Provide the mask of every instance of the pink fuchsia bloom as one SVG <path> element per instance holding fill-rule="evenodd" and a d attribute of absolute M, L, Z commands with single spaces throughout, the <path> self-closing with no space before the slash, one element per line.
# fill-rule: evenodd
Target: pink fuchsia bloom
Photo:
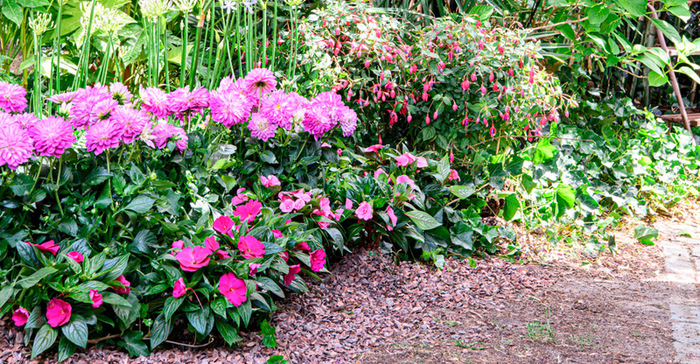
<path fill-rule="evenodd" d="M 49 156 L 60 157 L 66 149 L 70 148 L 76 139 L 73 135 L 73 131 L 71 123 L 60 118 L 54 117 L 50 117 L 36 121 L 27 131 L 28 135 L 32 138 L 35 151 L 37 155 L 44 156 Z"/>
<path fill-rule="evenodd" d="M 290 97 L 282 91 L 280 90 L 274 92 L 268 97 L 264 98 L 261 102 L 260 113 L 265 116 L 270 123 L 283 128 L 287 130 L 291 130 L 293 115 L 294 117 L 295 106 Z"/>
<path fill-rule="evenodd" d="M 258 239 L 253 236 L 240 236 L 238 244 L 238 248 L 244 258 L 249 259 L 258 258 L 262 258 L 265 254 L 265 246 Z"/>
<path fill-rule="evenodd" d="M 373 215 L 373 210 L 370 204 L 364 201 L 357 207 L 356 214 L 359 219 L 367 221 L 371 220 Z"/>
<path fill-rule="evenodd" d="M 260 268 L 261 264 L 257 263 L 251 263 L 249 266 L 249 274 L 250 276 L 254 276 L 257 274 L 257 270 Z"/>
<path fill-rule="evenodd" d="M 310 253 L 310 267 L 313 272 L 317 272 L 323 269 L 326 262 L 325 257 L 326 259 L 326 254 L 324 250 L 322 249 L 318 249 Z"/>
<path fill-rule="evenodd" d="M 280 257 L 284 260 L 285 263 L 288 262 L 289 258 L 289 252 L 285 251 L 279 253 Z"/>
<path fill-rule="evenodd" d="M 7 125 L 6 127 L 0 128 L 0 166 L 1 166 L 6 164 L 11 170 L 15 170 L 18 166 L 27 162 L 31 157 L 33 149 L 32 141 L 27 132 L 18 125 Z"/>
<path fill-rule="evenodd" d="M 24 308 L 20 306 L 19 308 L 14 311 L 12 315 L 12 319 L 14 322 L 15 326 L 20 327 L 25 325 L 28 320 L 29 316 L 29 312 Z"/>
<path fill-rule="evenodd" d="M 276 176 L 272 175 L 270 175 L 266 177 L 265 176 L 261 176 L 261 181 L 262 185 L 268 188 L 271 188 L 276 186 L 280 186 L 281 184 L 279 180 Z"/>
<path fill-rule="evenodd" d="M 250 223 L 253 222 L 260 212 L 262 205 L 259 201 L 255 200 L 251 200 L 245 204 L 237 207 L 233 214 L 234 216 L 238 216 L 242 222 L 246 222 Z"/>
<path fill-rule="evenodd" d="M 122 125 L 110 119 L 102 120 L 91 126 L 86 133 L 86 147 L 87 151 L 93 151 L 95 155 L 98 155 L 107 149 L 118 147 L 123 132 Z"/>
<path fill-rule="evenodd" d="M 248 123 L 248 128 L 251 132 L 251 136 L 255 137 L 262 141 L 266 141 L 273 137 L 274 137 L 277 127 L 277 126 L 271 123 L 264 114 L 257 113 L 253 113 Z"/>
<path fill-rule="evenodd" d="M 345 208 L 347 209 L 351 209 L 353 208 L 353 204 L 352 200 L 351 200 L 348 198 L 346 198 L 345 203 Z"/>
<path fill-rule="evenodd" d="M 120 283 L 125 287 L 115 286 L 113 287 L 114 289 L 117 294 L 129 294 L 129 293 L 131 289 L 131 283 L 123 276 L 125 275 L 121 275 L 115 280 Z"/>
<path fill-rule="evenodd" d="M 242 94 L 235 92 L 221 92 L 215 91 L 210 94 L 210 103 L 211 117 L 213 121 L 221 123 L 227 128 L 231 128 L 233 125 L 243 123 L 250 117 L 251 111 L 251 105 Z"/>
<path fill-rule="evenodd" d="M 72 259 L 76 262 L 79 263 L 83 262 L 84 258 L 82 254 L 80 252 L 76 251 L 72 251 L 68 253 L 67 252 L 67 256 Z"/>
<path fill-rule="evenodd" d="M 459 175 L 455 169 L 451 170 L 449 175 L 448 178 L 450 181 L 455 180 L 461 181 L 459 180 L 461 180 Z"/>
<path fill-rule="evenodd" d="M 416 164 L 417 168 L 423 168 L 428 167 L 428 165 L 427 160 L 423 157 L 417 157 L 416 160 Z"/>
<path fill-rule="evenodd" d="M 381 149 L 384 147 L 384 146 L 380 144 L 377 144 L 363 149 L 363 152 L 366 153 L 372 153 L 372 152 L 376 153 Z"/>
<path fill-rule="evenodd" d="M 9 83 L 4 81 L 0 81 L 0 108 L 7 112 L 21 112 L 25 110 L 27 106 L 26 91 L 23 87 Z"/>
<path fill-rule="evenodd" d="M 291 284 L 294 280 L 296 275 L 297 274 L 302 271 L 299 264 L 295 265 L 289 266 L 289 271 L 288 273 L 284 275 L 284 284 L 287 285 Z"/>
<path fill-rule="evenodd" d="M 150 116 L 144 111 L 134 109 L 129 106 L 119 105 L 110 113 L 110 119 L 121 125 L 122 131 L 121 139 L 124 143 L 129 144 L 140 135 L 150 120 Z"/>
<path fill-rule="evenodd" d="M 239 188 L 237 191 L 237 196 L 233 197 L 231 202 L 233 206 L 235 206 L 247 201 L 248 201 L 248 196 L 241 194 L 247 189 L 243 188 Z"/>
<path fill-rule="evenodd" d="M 63 325 L 69 322 L 70 320 L 72 310 L 72 306 L 68 303 L 58 298 L 53 298 L 48 302 L 46 310 L 46 316 L 48 324 L 52 327 L 58 327 Z"/>
<path fill-rule="evenodd" d="M 90 289 L 89 294 L 89 298 L 90 298 L 92 302 L 92 307 L 97 308 L 102 305 L 103 301 L 103 296 L 99 293 L 97 289 Z"/>
<path fill-rule="evenodd" d="M 303 241 L 297 244 L 297 248 L 304 251 L 310 251 L 310 248 L 307 242 Z"/>
<path fill-rule="evenodd" d="M 141 110 L 152 113 L 157 118 L 164 118 L 168 116 L 168 98 L 166 93 L 160 89 L 155 87 L 141 88 L 140 89 L 140 94 L 142 101 Z"/>
<path fill-rule="evenodd" d="M 251 98 L 257 102 L 257 99 L 262 95 L 268 94 L 274 91 L 277 83 L 274 75 L 270 70 L 262 68 L 257 68 L 250 71 L 243 80 L 244 84 L 245 90 Z"/>
<path fill-rule="evenodd" d="M 342 156 L 343 150 L 340 148 L 338 148 L 336 152 L 337 152 L 338 156 Z"/>
<path fill-rule="evenodd" d="M 237 307 L 247 300 L 247 289 L 246 285 L 244 281 L 236 277 L 234 273 L 225 273 L 220 279 L 219 286 L 218 288 L 222 295 L 227 298 L 230 303 Z"/>
<path fill-rule="evenodd" d="M 270 231 L 273 233 L 274 238 L 279 239 L 277 238 L 282 238 L 284 236 L 280 230 L 274 230 Z"/>
<path fill-rule="evenodd" d="M 401 175 L 396 178 L 396 183 L 405 183 L 409 185 L 412 189 L 417 189 L 417 185 L 415 183 L 411 178 L 406 175 Z"/>
<path fill-rule="evenodd" d="M 210 263 L 210 256 L 213 252 L 209 249 L 205 247 L 199 246 L 194 247 L 186 247 L 181 250 L 175 257 L 180 264 L 181 270 L 189 272 L 194 272 Z"/>
<path fill-rule="evenodd" d="M 295 207 L 295 201 L 291 198 L 287 196 L 283 196 L 281 201 L 280 204 L 280 210 L 284 213 L 288 213 L 293 211 Z"/>
<path fill-rule="evenodd" d="M 47 252 L 50 253 L 55 256 L 59 250 L 61 246 L 56 245 L 54 241 L 50 240 L 44 243 L 40 244 L 27 243 L 29 244 L 36 247 L 38 249 L 43 252 Z"/>
<path fill-rule="evenodd" d="M 386 210 L 386 212 L 390 220 L 392 225 L 391 226 L 387 225 L 387 229 L 388 231 L 392 231 L 396 226 L 397 222 L 397 218 L 391 206 L 388 206 Z"/>
<path fill-rule="evenodd" d="M 173 292 L 172 297 L 177 298 L 184 296 L 186 292 L 187 288 L 184 282 L 184 280 L 181 276 L 174 284 Z"/>
<path fill-rule="evenodd" d="M 232 219 L 228 216 L 224 215 L 222 215 L 214 221 L 213 226 L 212 226 L 214 230 L 222 234 L 229 234 L 232 230 L 234 223 Z"/>

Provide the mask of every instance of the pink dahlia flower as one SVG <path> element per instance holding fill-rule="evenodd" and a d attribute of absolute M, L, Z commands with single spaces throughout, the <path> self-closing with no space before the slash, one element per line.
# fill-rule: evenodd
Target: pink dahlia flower
<path fill-rule="evenodd" d="M 28 135 L 32 138 L 36 154 L 42 156 L 53 156 L 58 158 L 63 154 L 65 150 L 71 147 L 76 140 L 73 134 L 71 123 L 60 118 L 50 116 L 46 119 L 38 120 L 32 127 L 28 129 Z"/>
<path fill-rule="evenodd" d="M 169 124 L 166 122 L 159 122 L 153 129 L 152 134 L 154 138 L 154 142 L 158 149 L 163 149 L 170 140 L 174 141 L 178 150 L 182 152 L 187 148 L 188 142 L 188 136 L 182 128 Z"/>
<path fill-rule="evenodd" d="M 0 81 L 0 108 L 7 112 L 21 112 L 25 110 L 27 105 L 26 90 L 21 86 L 8 83 L 9 82 Z"/>
<path fill-rule="evenodd" d="M 86 133 L 86 147 L 87 151 L 94 151 L 95 155 L 99 155 L 105 150 L 111 148 L 115 148 L 119 146 L 121 136 L 123 132 L 122 125 L 110 119 L 102 120 L 91 126 Z"/>
<path fill-rule="evenodd" d="M 295 107 L 290 96 L 280 90 L 274 92 L 268 97 L 264 98 L 261 103 L 260 112 L 263 115 L 274 125 L 281 127 L 287 130 L 290 130 L 292 125 L 292 119 L 294 115 Z"/>
<path fill-rule="evenodd" d="M 247 289 L 246 285 L 244 281 L 236 277 L 234 273 L 225 273 L 220 279 L 219 286 L 219 290 L 223 296 L 227 298 L 230 303 L 237 307 L 247 300 Z"/>
<path fill-rule="evenodd" d="M 166 93 L 160 89 L 155 87 L 150 87 L 146 88 L 140 87 L 140 94 L 142 101 L 141 109 L 151 113 L 157 118 L 164 118 L 168 116 L 168 98 Z"/>
<path fill-rule="evenodd" d="M 108 116 L 109 114 L 118 104 L 112 97 L 107 88 L 103 86 L 97 86 L 93 87 L 89 86 L 80 90 L 71 103 L 71 115 L 74 128 L 82 128 L 89 127 Z"/>
<path fill-rule="evenodd" d="M 113 99 L 117 101 L 121 105 L 130 104 L 133 98 L 133 94 L 130 93 L 127 87 L 123 84 L 119 82 L 117 82 L 110 84 L 109 89 L 111 93 Z"/>
<path fill-rule="evenodd" d="M 274 75 L 270 70 L 262 68 L 256 68 L 249 72 L 244 79 L 244 84 L 246 92 L 250 95 L 251 99 L 257 103 L 259 97 L 270 93 L 274 91 L 277 83 Z"/>
<path fill-rule="evenodd" d="M 120 105 L 113 110 L 110 115 L 111 120 L 122 126 L 122 132 L 121 139 L 125 144 L 129 144 L 140 135 L 150 120 L 150 116 L 144 111 L 134 109 L 129 106 Z"/>
<path fill-rule="evenodd" d="M 21 129 L 20 125 L 8 125 L 0 129 L 0 166 L 5 165 L 6 164 L 11 170 L 15 170 L 20 165 L 25 163 L 30 159 L 33 150 L 32 141 L 26 131 Z"/>
<path fill-rule="evenodd" d="M 48 303 L 46 309 L 46 316 L 48 324 L 52 327 L 58 327 L 63 325 L 69 322 L 70 320 L 72 310 L 72 306 L 68 303 L 58 298 L 52 298 Z"/>
<path fill-rule="evenodd" d="M 221 92 L 215 91 L 210 94 L 210 103 L 211 117 L 213 121 L 221 123 L 227 128 L 231 128 L 233 125 L 243 123 L 250 117 L 251 111 L 251 105 L 242 94 L 235 92 Z"/>
<path fill-rule="evenodd" d="M 264 114 L 257 113 L 253 113 L 248 123 L 248 128 L 251 132 L 251 136 L 258 138 L 262 141 L 266 141 L 273 137 L 274 137 L 277 127 L 277 126 L 271 123 Z"/>

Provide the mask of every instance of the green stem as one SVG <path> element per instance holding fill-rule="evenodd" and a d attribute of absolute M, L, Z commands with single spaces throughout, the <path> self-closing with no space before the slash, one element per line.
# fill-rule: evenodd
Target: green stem
<path fill-rule="evenodd" d="M 112 194 L 112 189 L 111 178 L 112 177 L 108 178 L 108 185 L 110 201 L 112 211 L 115 211 L 115 208 L 113 199 Z M 111 173 L 110 162 L 110 152 L 108 148 L 105 152 L 106 152 L 106 155 L 107 169 L 109 175 Z M 111 232 L 111 228 L 110 226 L 110 230 Z"/>
<path fill-rule="evenodd" d="M 274 13 L 272 22 L 273 28 L 273 43 L 272 56 L 270 65 L 269 69 L 274 72 L 275 68 L 275 64 L 277 47 L 278 31 L 277 27 L 278 13 L 277 15 L 278 5 L 277 0 L 274 0 Z"/>
<path fill-rule="evenodd" d="M 213 1 L 209 13 L 209 20 L 208 24 L 209 28 L 209 34 L 210 34 L 207 63 L 207 67 L 209 79 L 209 84 L 213 83 L 213 71 L 215 71 L 211 69 L 212 64 L 213 46 L 213 42 L 215 33 L 214 24 L 214 13 L 215 9 Z"/>
<path fill-rule="evenodd" d="M 63 1 L 58 1 L 59 8 L 58 13 L 54 35 L 53 46 L 53 56 L 55 56 L 55 62 L 56 63 L 52 62 L 51 77 L 55 77 L 55 93 L 61 93 L 60 86 L 60 46 L 59 42 L 61 33 L 62 18 L 63 10 Z M 53 95 L 53 89 L 50 85 L 49 90 L 49 96 Z M 49 108 L 49 113 L 51 111 Z"/>
<path fill-rule="evenodd" d="M 191 91 L 194 87 L 195 84 L 194 80 L 194 76 L 198 68 L 199 63 L 200 41 L 204 17 L 204 10 L 202 9 L 196 31 L 194 51 L 195 51 L 194 57 L 192 63 L 190 64 L 189 75 L 189 85 Z"/>
<path fill-rule="evenodd" d="M 238 69 L 239 77 L 241 77 L 243 68 L 242 65 L 241 43 L 240 28 L 240 7 L 236 7 L 236 35 L 237 53 L 238 65 L 239 65 Z"/>
<path fill-rule="evenodd" d="M 268 43 L 267 36 L 267 2 L 262 2 L 263 9 L 262 34 L 262 47 L 261 66 L 264 68 L 267 64 L 267 41 Z"/>
<path fill-rule="evenodd" d="M 183 21 L 183 36 L 181 41 L 182 45 L 181 57 L 180 72 L 180 87 L 184 87 L 185 81 L 186 62 L 187 56 L 188 34 L 188 26 L 187 22 L 189 13 L 185 11 Z"/>
<path fill-rule="evenodd" d="M 42 101 L 41 100 L 41 47 L 36 32 L 33 32 L 34 40 L 35 63 L 34 68 L 34 82 L 33 105 L 35 116 L 40 119 L 42 118 L 41 105 Z"/>
<path fill-rule="evenodd" d="M 232 73 L 234 68 L 233 66 L 231 53 L 229 43 L 230 43 L 229 38 L 229 32 L 232 19 L 231 14 L 230 12 L 227 13 L 227 17 L 225 20 L 224 36 L 226 52 L 228 63 Z"/>
<path fill-rule="evenodd" d="M 89 55 L 91 33 L 94 16 L 94 12 L 96 0 L 92 0 L 91 9 L 88 25 L 86 32 L 85 37 L 81 51 L 81 57 L 79 61 L 78 68 L 82 72 L 74 78 L 74 83 L 72 89 L 74 91 L 78 88 L 78 84 L 83 87 L 87 85 L 87 75 Z"/>
<path fill-rule="evenodd" d="M 164 69 L 166 86 L 166 91 L 170 92 L 169 71 L 169 63 L 167 55 L 167 28 L 160 21 L 164 22 L 164 19 L 160 18 L 158 20 L 159 32 L 162 26 L 162 32 L 163 54 Z"/>

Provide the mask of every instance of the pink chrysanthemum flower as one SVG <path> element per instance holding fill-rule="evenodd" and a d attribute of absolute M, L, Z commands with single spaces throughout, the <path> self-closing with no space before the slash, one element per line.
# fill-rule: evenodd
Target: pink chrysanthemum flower
<path fill-rule="evenodd" d="M 353 134 L 357 126 L 357 120 L 358 118 L 356 113 L 351 109 L 345 106 L 340 112 L 339 123 L 344 137 L 348 137 Z"/>
<path fill-rule="evenodd" d="M 158 88 L 152 87 L 145 88 L 141 87 L 140 90 L 140 95 L 142 99 L 142 104 L 141 109 L 148 112 L 152 113 L 155 117 L 160 118 L 164 118 L 168 116 L 168 98 L 166 93 Z"/>
<path fill-rule="evenodd" d="M 122 126 L 122 132 L 121 139 L 125 144 L 129 144 L 140 135 L 150 118 L 150 116 L 144 111 L 134 109 L 129 106 L 123 105 L 118 106 L 111 112 L 110 119 L 116 122 Z"/>
<path fill-rule="evenodd" d="M 70 122 L 57 117 L 50 117 L 36 122 L 28 131 L 29 136 L 33 139 L 33 144 L 37 155 L 44 156 L 53 156 L 58 158 L 63 154 L 65 150 L 71 147 L 76 140 L 73 134 L 73 130 Z"/>
<path fill-rule="evenodd" d="M 11 170 L 15 170 L 20 165 L 28 161 L 31 156 L 33 148 L 31 139 L 29 137 L 26 131 L 22 129 L 17 125 L 10 125 L 0 129 L 0 166 L 7 164 Z"/>
<path fill-rule="evenodd" d="M 291 130 L 292 120 L 295 109 L 291 102 L 290 96 L 281 91 L 274 91 L 270 96 L 263 99 L 261 103 L 260 113 L 267 117 L 267 118 L 271 123 L 287 130 Z"/>
<path fill-rule="evenodd" d="M 22 128 L 26 130 L 30 128 L 36 123 L 38 119 L 36 117 L 33 113 L 23 113 L 21 114 L 17 114 L 13 115 L 13 118 L 16 124 L 17 124 Z"/>
<path fill-rule="evenodd" d="M 8 126 L 15 125 L 19 126 L 19 124 L 12 115 L 8 113 L 0 112 L 0 129 Z"/>
<path fill-rule="evenodd" d="M 128 88 L 120 82 L 117 82 L 110 84 L 109 89 L 112 95 L 112 98 L 117 101 L 121 105 L 130 104 L 133 98 L 133 94 L 129 92 Z"/>
<path fill-rule="evenodd" d="M 71 108 L 71 114 L 74 128 L 79 128 L 88 127 L 100 120 L 104 120 L 114 107 L 119 104 L 111 98 L 111 94 L 106 87 L 101 86 L 91 87 L 89 86 L 84 89 L 80 90 L 73 100 Z"/>
<path fill-rule="evenodd" d="M 272 124 L 265 116 L 259 113 L 254 113 L 251 118 L 248 124 L 248 128 L 251 132 L 251 135 L 263 141 L 266 141 L 273 137 L 274 137 L 277 126 Z"/>
<path fill-rule="evenodd" d="M 307 109 L 302 122 L 305 130 L 314 136 L 316 140 L 320 139 L 326 132 L 332 129 L 337 125 L 337 121 L 329 117 L 327 109 L 323 105 L 311 103 L 313 104 Z"/>
<path fill-rule="evenodd" d="M 5 82 L 0 80 L 0 109 L 1 109 L 7 112 L 21 112 L 25 110 L 27 106 L 26 91 L 23 87 Z"/>
<path fill-rule="evenodd" d="M 235 124 L 244 123 L 250 116 L 251 110 L 251 106 L 244 97 L 244 96 L 239 93 L 233 92 L 212 92 L 210 95 L 210 99 L 211 117 L 213 121 L 221 123 L 228 128 L 229 128 Z"/>
<path fill-rule="evenodd" d="M 109 148 L 115 148 L 119 146 L 120 140 L 123 130 L 121 124 L 111 119 L 105 119 L 107 120 L 102 120 L 91 126 L 86 133 L 86 147 L 87 151 L 94 151 L 95 155 L 99 155 L 105 150 Z"/>
<path fill-rule="evenodd" d="M 277 83 L 274 75 L 270 70 L 262 68 L 256 68 L 249 72 L 244 79 L 245 90 L 256 103 L 260 96 L 268 94 L 274 91 Z"/>
<path fill-rule="evenodd" d="M 80 91 L 70 91 L 54 95 L 48 98 L 48 100 L 54 103 L 59 104 L 72 102 L 75 97 L 79 95 Z"/>
<path fill-rule="evenodd" d="M 190 92 L 187 88 L 179 88 L 167 95 L 168 105 L 167 105 L 169 113 L 173 115 L 178 119 L 182 120 L 186 117 L 192 116 L 196 114 L 202 114 L 205 108 L 207 108 L 209 104 L 209 94 L 207 90 L 201 87 L 199 87 Z"/>
<path fill-rule="evenodd" d="M 170 140 L 174 141 L 178 150 L 183 151 L 188 146 L 188 138 L 185 132 L 182 128 L 163 122 L 161 122 L 154 127 L 152 133 L 156 147 L 161 150 L 166 146 L 168 141 Z"/>
<path fill-rule="evenodd" d="M 217 89 L 218 92 L 230 92 L 234 91 L 234 88 L 235 82 L 231 76 L 230 76 L 223 78 L 220 82 L 219 86 Z"/>

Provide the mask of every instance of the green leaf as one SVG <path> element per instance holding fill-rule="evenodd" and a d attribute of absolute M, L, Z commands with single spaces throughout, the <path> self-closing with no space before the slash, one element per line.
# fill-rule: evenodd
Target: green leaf
<path fill-rule="evenodd" d="M 32 359 L 39 355 L 51 347 L 55 342 L 57 338 L 58 334 L 58 330 L 52 327 L 47 323 L 42 326 L 37 332 L 34 338 L 34 342 L 32 348 L 31 357 Z"/>
<path fill-rule="evenodd" d="M 567 209 L 573 208 L 575 200 L 575 190 L 571 186 L 564 184 L 560 184 L 556 191 L 557 213 L 557 218 L 561 217 Z"/>
<path fill-rule="evenodd" d="M 658 230 L 652 227 L 648 227 L 643 225 L 640 225 L 635 228 L 634 233 L 634 238 L 638 239 L 640 243 L 647 245 L 654 245 L 654 242 L 651 240 L 658 237 Z"/>
<path fill-rule="evenodd" d="M 274 154 L 269 150 L 266 151 L 260 154 L 260 159 L 269 164 L 277 164 L 278 162 Z"/>
<path fill-rule="evenodd" d="M 140 230 L 134 238 L 133 242 L 129 246 L 129 251 L 136 253 L 140 253 L 148 255 L 152 255 L 156 252 L 154 248 L 158 247 L 157 240 L 156 236 L 149 230 Z"/>
<path fill-rule="evenodd" d="M 25 278 L 18 282 L 20 286 L 26 289 L 33 287 L 35 285 L 45 277 L 57 271 L 54 267 L 44 267 L 31 275 Z"/>
<path fill-rule="evenodd" d="M 223 297 L 219 296 L 211 300 L 210 305 L 212 311 L 216 314 L 224 318 L 225 320 L 227 317 L 226 310 L 227 306 L 226 299 Z"/>
<path fill-rule="evenodd" d="M 450 186 L 450 192 L 457 197 L 461 199 L 465 199 L 471 197 L 476 191 L 476 189 L 472 186 L 467 186 L 458 185 L 454 186 Z"/>
<path fill-rule="evenodd" d="M 62 332 L 65 337 L 73 343 L 78 346 L 84 348 L 86 347 L 88 338 L 88 328 L 85 322 L 82 317 L 75 315 L 71 321 L 61 327 Z"/>
<path fill-rule="evenodd" d="M 165 321 L 170 321 L 173 315 L 184 301 L 184 296 L 177 298 L 171 296 L 165 300 L 163 313 Z"/>
<path fill-rule="evenodd" d="M 648 81 L 650 86 L 652 87 L 656 87 L 663 86 L 667 84 L 668 84 L 669 79 L 668 78 L 665 74 L 660 74 L 654 71 L 650 71 L 648 77 Z"/>
<path fill-rule="evenodd" d="M 700 83 L 700 76 L 692 68 L 685 66 L 684 66 L 677 70 L 677 71 L 686 75 L 692 79 L 695 83 Z"/>
<path fill-rule="evenodd" d="M 156 319 L 153 324 L 151 328 L 151 338 L 150 342 L 151 346 L 151 350 L 155 349 L 159 345 L 166 340 L 170 333 L 172 329 L 172 324 L 170 320 L 166 320 L 163 314 L 160 314 Z"/>
<path fill-rule="evenodd" d="M 76 350 L 76 345 L 71 342 L 64 336 L 62 336 L 59 341 L 58 352 L 58 362 L 63 362 L 64 361 L 74 354 Z"/>
<path fill-rule="evenodd" d="M 18 5 L 17 0 L 6 0 L 2 6 L 2 12 L 7 18 L 18 26 L 21 26 L 23 17 L 23 13 L 21 7 Z"/>
<path fill-rule="evenodd" d="M 599 4 L 594 6 L 587 8 L 586 13 L 589 18 L 590 23 L 597 25 L 603 23 L 607 18 L 609 14 L 609 10 L 605 4 Z"/>
<path fill-rule="evenodd" d="M 263 336 L 263 345 L 269 348 L 277 347 L 277 343 L 275 333 L 276 329 L 270 325 L 267 320 L 264 320 L 261 325 L 261 329 Z"/>
<path fill-rule="evenodd" d="M 247 300 L 237 308 L 237 311 L 243 322 L 246 327 L 247 327 L 250 321 L 252 313 L 252 309 L 250 300 Z"/>
<path fill-rule="evenodd" d="M 155 201 L 155 200 L 147 196 L 143 195 L 139 195 L 128 204 L 123 210 L 130 210 L 139 214 L 145 213 L 151 209 Z"/>
<path fill-rule="evenodd" d="M 127 349 L 131 357 L 145 356 L 149 356 L 150 353 L 147 346 L 143 341 L 143 332 L 137 331 L 129 331 L 122 336 L 123 340 L 119 344 Z"/>
<path fill-rule="evenodd" d="M 647 0 L 616 0 L 615 2 L 628 12 L 634 17 L 640 17 L 646 15 L 646 10 Z"/>
<path fill-rule="evenodd" d="M 130 254 L 126 254 L 118 257 L 105 260 L 102 266 L 100 271 L 98 272 L 98 276 L 105 275 L 100 280 L 107 281 L 111 281 L 117 279 L 121 275 L 122 275 L 127 266 Z"/>
<path fill-rule="evenodd" d="M 494 8 L 492 6 L 486 5 L 474 5 L 476 6 L 472 6 L 469 10 L 469 14 L 473 14 L 483 21 L 488 20 L 494 12 Z"/>
<path fill-rule="evenodd" d="M 14 285 L 10 284 L 8 284 L 0 290 L 0 309 L 7 303 L 12 296 L 13 295 L 13 291 Z"/>
<path fill-rule="evenodd" d="M 405 213 L 416 225 L 419 229 L 426 230 L 430 230 L 443 225 L 435 220 L 432 216 L 427 213 L 422 211 L 415 210 Z"/>
<path fill-rule="evenodd" d="M 266 364 L 288 364 L 288 361 L 284 359 L 284 356 L 282 355 L 273 355 L 267 360 Z"/>
<path fill-rule="evenodd" d="M 93 186 L 98 185 L 102 183 L 112 176 L 112 173 L 110 173 L 103 167 L 96 167 L 90 172 L 86 178 L 85 183 Z"/>
<path fill-rule="evenodd" d="M 663 20 L 659 19 L 651 19 L 655 26 L 669 39 L 676 44 L 681 44 L 681 38 L 677 30 L 667 22 Z"/>
<path fill-rule="evenodd" d="M 131 303 L 120 295 L 112 292 L 103 292 L 102 295 L 103 302 L 111 305 L 118 306 L 123 306 L 129 308 L 131 307 Z"/>
<path fill-rule="evenodd" d="M 541 163 L 546 162 L 552 159 L 556 150 L 556 147 L 552 146 L 548 138 L 544 138 L 539 140 L 533 156 L 533 160 L 532 161 L 535 166 Z"/>
<path fill-rule="evenodd" d="M 690 19 L 691 15 L 687 2 L 686 4 L 682 5 L 673 6 L 668 9 L 668 11 L 679 18 L 685 22 L 686 22 Z"/>
<path fill-rule="evenodd" d="M 203 309 L 199 309 L 191 312 L 187 312 L 186 315 L 189 321 L 192 326 L 199 334 L 204 335 L 208 335 L 208 323 L 210 319 L 211 311 L 208 306 L 204 306 Z"/>
<path fill-rule="evenodd" d="M 217 330 L 221 335 L 228 345 L 231 346 L 243 340 L 238 334 L 238 330 L 227 322 L 221 320 L 217 320 L 215 324 Z"/>
<path fill-rule="evenodd" d="M 449 175 L 451 170 L 450 166 L 449 157 L 448 155 L 445 155 L 440 161 L 438 164 L 438 173 L 441 177 L 441 181 L 443 181 L 447 179 Z"/>
<path fill-rule="evenodd" d="M 503 217 L 506 221 L 510 221 L 516 214 L 520 207 L 520 203 L 516 195 L 517 194 L 510 194 L 505 197 L 505 203 L 503 211 Z"/>

